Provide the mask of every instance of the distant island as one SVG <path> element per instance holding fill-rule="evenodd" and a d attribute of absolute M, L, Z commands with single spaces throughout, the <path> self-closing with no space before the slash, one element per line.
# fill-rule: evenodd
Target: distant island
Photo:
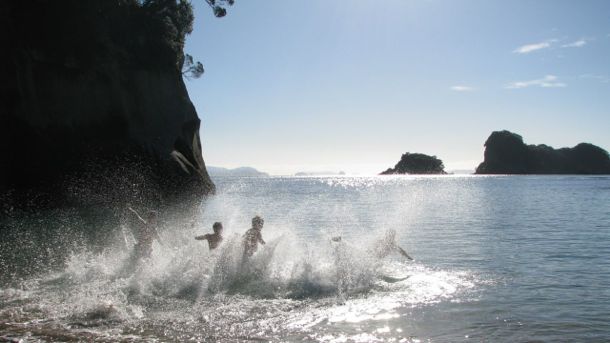
<path fill-rule="evenodd" d="M 446 172 L 449 174 L 472 174 L 474 173 L 474 169 L 453 169 L 455 170 L 450 170 Z"/>
<path fill-rule="evenodd" d="M 250 167 L 240 167 L 232 169 L 224 168 L 222 167 L 208 166 L 207 169 L 208 172 L 211 177 L 219 177 L 217 176 L 225 177 L 265 177 L 270 175 L 268 174 L 257 170 L 257 169 Z"/>
<path fill-rule="evenodd" d="M 418 153 L 408 153 L 403 154 L 399 162 L 395 166 L 394 168 L 389 168 L 379 175 L 405 174 L 445 174 L 443 161 L 434 156 Z"/>
<path fill-rule="evenodd" d="M 296 176 L 333 176 L 338 175 L 340 176 L 345 175 L 347 174 L 343 171 L 336 172 L 330 171 L 315 171 L 311 172 L 298 172 L 293 175 Z"/>
<path fill-rule="evenodd" d="M 526 145 L 520 135 L 505 130 L 492 132 L 485 144 L 484 160 L 476 169 L 476 174 L 610 174 L 610 159 L 607 151 L 590 143 L 581 143 L 572 148 L 565 148 L 555 149 L 547 145 Z"/>

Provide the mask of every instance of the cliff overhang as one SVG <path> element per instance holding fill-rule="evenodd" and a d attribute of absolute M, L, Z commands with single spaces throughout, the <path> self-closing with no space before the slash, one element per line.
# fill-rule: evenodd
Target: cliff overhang
<path fill-rule="evenodd" d="M 160 203 L 188 198 L 195 199 L 214 192 L 214 186 L 207 173 L 201 151 L 200 120 L 189 98 L 181 73 L 184 37 L 190 30 L 192 14 L 184 1 L 150 1 L 142 3 L 134 0 L 98 0 L 80 1 L 9 0 L 0 3 L 0 44 L 6 48 L 0 56 L 0 147 L 0 194 L 16 207 L 39 206 L 54 207 L 98 200 L 150 201 Z"/>

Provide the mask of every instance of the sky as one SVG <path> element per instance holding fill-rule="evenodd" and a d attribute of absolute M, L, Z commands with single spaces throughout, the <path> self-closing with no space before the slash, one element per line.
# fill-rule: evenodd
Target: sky
<path fill-rule="evenodd" d="M 375 174 L 395 165 L 406 151 L 434 155 L 443 160 L 446 170 L 473 169 L 483 160 L 484 143 L 491 132 L 505 129 L 522 135 L 527 144 L 546 144 L 558 148 L 589 142 L 610 150 L 610 1 L 551 0 L 503 1 L 479 0 L 369 0 L 334 1 L 298 0 L 235 1 L 225 18 L 215 18 L 203 0 L 194 0 L 195 21 L 193 33 L 187 38 L 185 51 L 204 64 L 205 74 L 199 79 L 185 81 L 192 101 L 202 121 L 200 136 L 206 165 L 226 167 L 250 166 L 272 174 L 287 175 L 299 172 L 344 171 L 350 174 Z"/>

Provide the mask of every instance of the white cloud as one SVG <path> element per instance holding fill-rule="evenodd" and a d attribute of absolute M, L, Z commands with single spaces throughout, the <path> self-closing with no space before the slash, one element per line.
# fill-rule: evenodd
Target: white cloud
<path fill-rule="evenodd" d="M 550 48 L 552 44 L 553 43 L 557 41 L 556 39 L 552 39 L 543 42 L 531 44 L 524 45 L 517 48 L 517 49 L 513 50 L 513 53 L 524 54 L 531 53 L 531 52 L 543 49 Z"/>
<path fill-rule="evenodd" d="M 562 48 L 577 48 L 585 46 L 587 43 L 588 42 L 584 39 L 581 39 L 570 43 L 561 45 Z"/>
<path fill-rule="evenodd" d="M 567 87 L 566 83 L 559 82 L 557 76 L 551 75 L 546 75 L 544 78 L 526 81 L 517 81 L 509 84 L 504 88 L 511 89 L 520 89 L 530 87 L 553 88 L 558 88 Z"/>
<path fill-rule="evenodd" d="M 451 90 L 459 92 L 470 92 L 475 90 L 475 88 L 470 86 L 462 85 L 456 85 L 449 88 L 451 89 Z"/>

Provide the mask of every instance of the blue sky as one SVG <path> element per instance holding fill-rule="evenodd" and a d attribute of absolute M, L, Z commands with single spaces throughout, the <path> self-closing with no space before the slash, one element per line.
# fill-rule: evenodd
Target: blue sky
<path fill-rule="evenodd" d="M 483 158 L 483 143 L 492 131 L 506 129 L 521 134 L 529 145 L 543 143 L 556 147 L 573 146 L 580 142 L 589 142 L 610 150 L 610 1 L 541 1 L 438 0 L 337 1 L 297 0 L 255 1 L 237 0 L 224 19 L 215 19 L 203 0 L 193 0 L 196 17 L 194 31 L 188 38 L 185 50 L 203 63 L 206 71 L 202 78 L 186 82 L 190 96 L 202 121 L 201 135 L 205 160 L 208 165 L 231 167 L 250 166 L 275 174 L 289 174 L 299 171 L 343 170 L 349 173 L 376 173 L 394 165 L 404 152 L 418 152 L 435 155 L 443 160 L 447 169 L 473 169 Z"/>

